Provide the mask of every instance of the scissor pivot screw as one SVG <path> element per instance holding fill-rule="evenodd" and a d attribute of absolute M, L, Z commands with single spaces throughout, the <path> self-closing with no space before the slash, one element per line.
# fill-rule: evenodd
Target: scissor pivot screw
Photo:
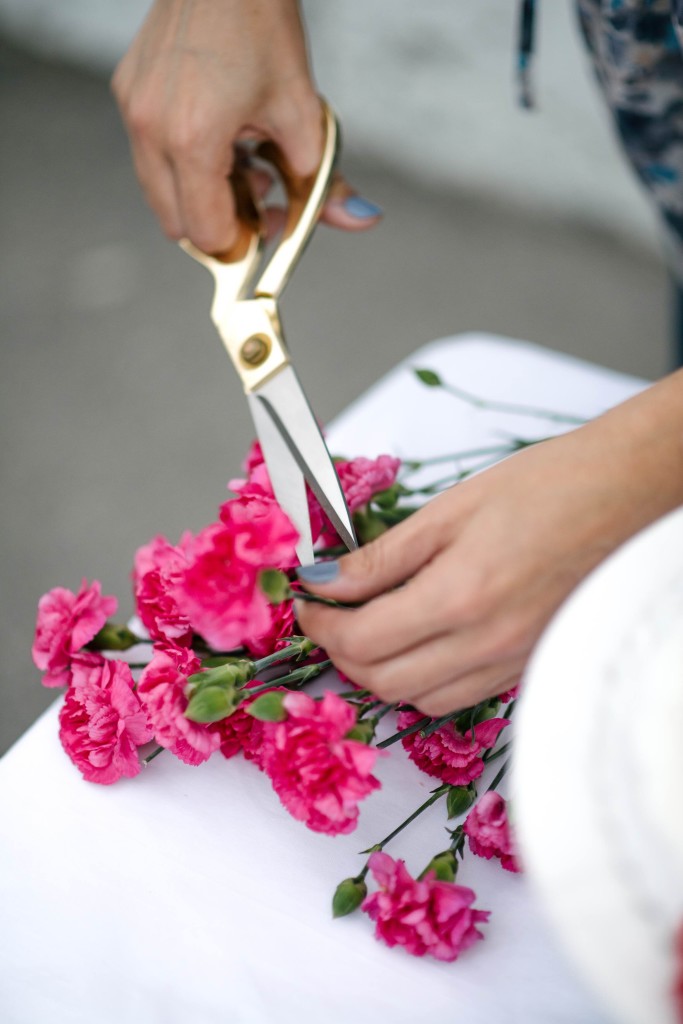
<path fill-rule="evenodd" d="M 241 347 L 240 354 L 243 362 L 252 367 L 256 367 L 262 364 L 267 358 L 270 352 L 271 346 L 268 338 L 256 335 L 247 339 Z"/>

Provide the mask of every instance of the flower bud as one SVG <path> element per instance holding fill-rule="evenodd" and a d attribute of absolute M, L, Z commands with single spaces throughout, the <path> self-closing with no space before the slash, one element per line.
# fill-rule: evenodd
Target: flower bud
<path fill-rule="evenodd" d="M 353 521 L 358 539 L 361 544 L 365 544 L 374 540 L 387 531 L 388 527 L 382 518 L 370 509 L 366 507 L 364 510 L 357 510 L 353 516 Z"/>
<path fill-rule="evenodd" d="M 376 724 L 376 719 L 371 718 L 364 720 L 358 721 L 356 725 L 345 735 L 344 739 L 356 740 L 369 746 L 374 737 Z"/>
<path fill-rule="evenodd" d="M 445 882 L 454 882 L 458 866 L 453 851 L 447 850 L 434 856 L 419 877 L 422 879 L 431 871 L 433 871 L 437 880 Z"/>
<path fill-rule="evenodd" d="M 276 569 L 265 569 L 260 572 L 258 577 L 259 587 L 270 603 L 275 605 L 280 604 L 292 596 L 289 578 L 283 571 Z"/>
<path fill-rule="evenodd" d="M 223 719 L 230 716 L 236 708 L 239 702 L 239 696 L 235 688 L 230 686 L 202 686 L 193 694 L 185 711 L 185 717 L 200 724 L 209 724 Z"/>
<path fill-rule="evenodd" d="M 250 715 L 258 720 L 268 722 L 275 722 L 282 721 L 287 717 L 287 713 L 284 708 L 283 704 L 284 692 L 278 691 L 265 693 L 258 697 L 245 709 Z"/>
<path fill-rule="evenodd" d="M 334 918 L 345 916 L 355 911 L 360 905 L 367 894 L 367 887 L 364 881 L 356 878 L 347 878 L 338 885 L 333 897 L 332 906 L 332 912 Z"/>
<path fill-rule="evenodd" d="M 449 790 L 447 796 L 447 818 L 452 818 L 457 817 L 465 813 L 472 805 L 476 799 L 476 790 L 473 783 L 470 783 L 466 786 L 452 786 Z"/>
<path fill-rule="evenodd" d="M 130 648 L 140 642 L 140 638 L 125 626 L 111 622 L 107 622 L 87 645 L 90 650 L 111 650 L 122 651 Z"/>
<path fill-rule="evenodd" d="M 248 659 L 240 659 L 225 660 L 222 664 L 203 670 L 188 677 L 188 685 L 185 692 L 188 696 L 206 686 L 214 686 L 231 688 L 239 687 L 254 678 L 254 662 Z"/>

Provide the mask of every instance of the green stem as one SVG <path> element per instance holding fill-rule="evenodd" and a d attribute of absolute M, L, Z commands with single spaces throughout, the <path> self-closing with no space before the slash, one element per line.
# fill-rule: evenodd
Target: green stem
<path fill-rule="evenodd" d="M 445 784 L 433 791 L 430 797 L 396 828 L 379 843 L 367 850 L 361 851 L 363 853 L 369 853 L 378 852 L 402 831 L 430 806 L 447 793 L 450 788 L 449 784 Z M 367 864 L 365 870 L 367 872 Z"/>
<path fill-rule="evenodd" d="M 481 757 L 485 764 L 490 764 L 505 754 L 511 747 L 511 743 L 509 742 L 497 749 L 493 751 L 489 751 Z"/>
<path fill-rule="evenodd" d="M 265 669 L 273 665 L 284 662 L 298 657 L 302 654 L 298 645 L 294 643 L 254 662 L 254 672 L 256 677 Z M 320 648 L 313 648 L 310 653 L 311 655 Z M 294 654 L 291 653 L 291 647 L 297 648 Z"/>
<path fill-rule="evenodd" d="M 142 762 L 143 766 L 148 766 L 153 759 L 154 759 L 166 749 L 162 746 L 158 746 L 151 754 L 144 758 Z"/>
<path fill-rule="evenodd" d="M 433 720 L 427 716 L 394 734 L 376 745 L 379 750 L 387 747 L 407 736 L 412 734 L 420 730 L 427 725 Z"/>
<path fill-rule="evenodd" d="M 488 787 L 487 792 L 495 790 L 502 780 L 506 773 L 508 769 L 511 762 L 508 759 L 501 767 L 498 773 L 494 779 Z"/>
<path fill-rule="evenodd" d="M 343 603 L 311 593 L 307 591 L 290 589 L 286 595 L 285 599 L 301 600 L 310 603 L 316 603 L 340 609 L 351 609 L 359 607 L 359 604 L 351 603 Z"/>
<path fill-rule="evenodd" d="M 462 460 L 484 456 L 498 454 L 502 452 L 511 451 L 515 450 L 516 446 L 514 442 L 510 442 L 503 445 L 489 446 L 476 449 L 472 449 L 445 455 L 436 456 L 421 460 L 402 460 L 403 465 L 408 471 L 412 472 L 431 465 L 435 465 L 446 462 L 456 462 Z"/>
<path fill-rule="evenodd" d="M 462 712 L 453 712 L 432 721 L 431 724 L 420 731 L 421 738 L 426 738 L 446 724 L 450 721 L 458 717 Z"/>
<path fill-rule="evenodd" d="M 575 415 L 546 410 L 541 408 L 494 400 L 485 400 L 462 389 L 449 384 L 442 384 L 443 388 L 452 395 L 478 408 L 537 417 L 551 421 L 582 425 L 586 423 L 586 419 Z"/>

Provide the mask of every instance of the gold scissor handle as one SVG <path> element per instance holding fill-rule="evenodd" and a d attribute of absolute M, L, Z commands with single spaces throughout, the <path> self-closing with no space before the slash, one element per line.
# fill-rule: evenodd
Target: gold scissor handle
<path fill-rule="evenodd" d="M 235 194 L 239 232 L 236 244 L 225 254 L 212 255 L 203 252 L 186 239 L 180 241 L 180 246 L 212 273 L 216 284 L 211 316 L 246 391 L 251 392 L 289 362 L 277 308 L 277 299 L 284 288 L 313 231 L 330 185 L 339 143 L 339 135 L 336 118 L 325 101 L 321 99 L 324 134 L 323 152 L 317 172 L 304 178 L 292 173 L 279 149 L 270 142 L 259 147 L 258 154 L 271 162 L 281 175 L 288 202 L 287 218 L 282 238 L 256 284 L 251 285 L 263 256 L 264 240 L 263 222 L 243 171 L 237 167 L 230 180 Z"/>
<path fill-rule="evenodd" d="M 297 176 L 292 172 L 279 148 L 271 142 L 263 143 L 257 153 L 276 167 L 282 179 L 286 191 L 288 203 L 287 218 L 282 238 L 276 250 L 255 287 L 255 295 L 277 298 L 283 290 L 315 227 L 330 185 L 338 153 L 340 140 L 337 120 L 327 103 L 321 98 L 324 143 L 322 155 L 317 171 L 306 177 Z"/>

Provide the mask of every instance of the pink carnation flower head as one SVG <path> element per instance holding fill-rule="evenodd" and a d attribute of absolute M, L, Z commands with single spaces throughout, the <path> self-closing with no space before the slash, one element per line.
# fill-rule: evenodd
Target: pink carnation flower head
<path fill-rule="evenodd" d="M 474 854 L 489 859 L 493 857 L 500 858 L 503 868 L 512 872 L 521 871 L 515 848 L 514 840 L 507 813 L 506 802 L 500 794 L 494 791 L 488 791 L 480 797 L 466 818 L 463 829 L 468 838 L 470 848 Z"/>
<path fill-rule="evenodd" d="M 179 609 L 173 590 L 187 564 L 184 548 L 191 542 L 191 535 L 185 534 L 177 548 L 161 535 L 156 536 L 147 544 L 138 549 L 135 556 L 133 575 L 133 586 L 137 613 L 152 639 L 184 644 L 190 642 L 192 631 L 188 619 Z"/>
<path fill-rule="evenodd" d="M 402 743 L 410 758 L 425 773 L 453 786 L 465 786 L 482 775 L 484 768 L 482 753 L 494 746 L 500 733 L 509 723 L 508 719 L 492 718 L 478 724 L 463 735 L 456 729 L 453 722 L 449 722 L 423 739 L 417 731 L 403 738 Z M 417 711 L 403 711 L 397 717 L 397 729 L 401 730 L 415 724 L 425 717 Z"/>
<path fill-rule="evenodd" d="M 488 920 L 489 912 L 472 909 L 475 894 L 472 890 L 454 883 L 438 881 L 431 870 L 423 880 L 415 880 L 408 872 L 402 860 L 395 860 L 384 852 L 374 852 L 369 859 L 370 870 L 380 889 L 366 897 L 361 907 L 376 924 L 375 936 L 391 947 L 401 945 L 411 954 L 417 956 L 430 955 L 439 960 L 452 961 L 483 936 L 476 925 Z"/>
<path fill-rule="evenodd" d="M 289 568 L 297 563 L 295 547 L 299 535 L 273 498 L 245 497 L 225 502 L 220 511 L 220 522 L 212 524 L 200 532 L 188 546 L 188 562 L 173 590 L 178 606 L 196 631 L 215 649 L 227 650 L 245 645 L 255 650 L 263 639 L 272 635 L 275 612 L 258 585 L 259 572 L 265 568 Z"/>
<path fill-rule="evenodd" d="M 240 753 L 248 760 L 252 761 L 262 770 L 263 764 L 264 722 L 247 713 L 251 701 L 245 699 L 229 717 L 215 723 L 212 727 L 220 737 L 220 750 L 224 757 L 230 758 Z M 249 687 L 263 686 L 262 683 L 254 678 L 243 691 L 248 694 Z M 281 689 L 273 685 L 273 690 Z M 263 689 L 262 693 L 271 692 Z"/>
<path fill-rule="evenodd" d="M 288 716 L 284 721 L 264 723 L 263 766 L 284 806 L 296 819 L 304 822 L 312 830 L 332 835 L 350 833 L 356 827 L 359 801 L 381 786 L 378 780 L 371 774 L 380 751 L 356 740 L 347 739 L 346 735 L 356 724 L 355 710 L 336 694 L 327 691 L 321 701 L 315 701 L 305 693 L 289 693 L 282 702 Z"/>
<path fill-rule="evenodd" d="M 188 676 L 200 671 L 201 662 L 192 651 L 186 648 L 169 646 L 165 647 L 156 647 L 152 659 L 143 671 L 137 688 L 137 692 L 150 717 L 157 742 L 188 764 L 197 765 L 207 760 L 220 745 L 221 741 L 220 735 L 209 726 L 193 722 L 184 716 L 189 702 L 185 694 Z"/>
<path fill-rule="evenodd" d="M 43 685 L 52 687 L 68 685 L 70 680 L 70 664 L 75 654 L 94 638 L 110 616 L 115 614 L 118 604 L 115 596 L 102 596 L 100 583 L 95 581 L 89 586 L 85 578 L 77 595 L 63 587 L 54 588 L 40 598 L 32 654 L 36 667 L 44 672 Z"/>
<path fill-rule="evenodd" d="M 375 495 L 389 488 L 394 484 L 401 465 L 400 459 L 385 454 L 373 459 L 359 457 L 350 461 L 339 461 L 336 467 L 349 509 L 352 513 L 367 504 Z"/>
<path fill-rule="evenodd" d="M 134 777 L 140 770 L 137 748 L 153 739 L 152 728 L 147 715 L 133 689 L 133 679 L 129 668 L 124 662 L 105 659 L 94 655 L 76 656 L 72 664 L 72 681 L 59 717 L 61 743 L 68 755 L 87 781 L 108 785 L 123 777 Z"/>

